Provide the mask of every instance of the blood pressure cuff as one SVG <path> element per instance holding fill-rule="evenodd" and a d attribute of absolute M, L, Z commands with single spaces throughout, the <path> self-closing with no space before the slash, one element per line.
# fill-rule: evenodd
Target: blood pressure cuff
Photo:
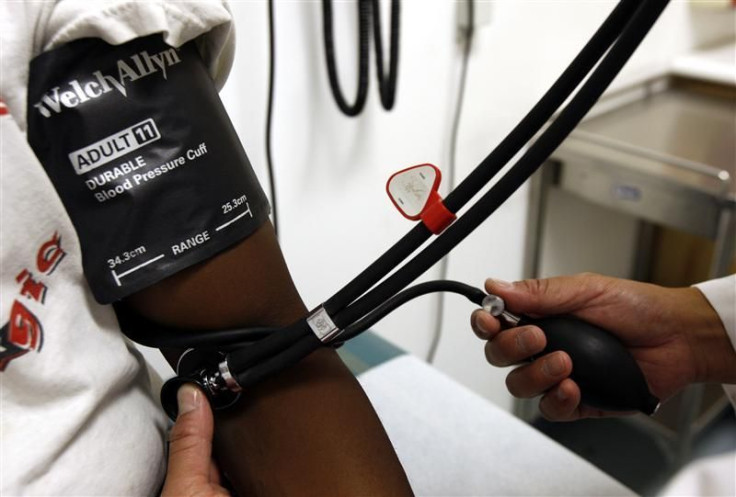
<path fill-rule="evenodd" d="M 251 234 L 268 218 L 269 205 L 193 41 L 176 49 L 164 44 L 161 35 L 153 35 L 114 47 L 99 39 L 78 40 L 38 56 L 31 62 L 28 93 L 28 140 L 62 200 L 80 239 L 85 274 L 97 301 L 109 304 L 211 256 Z"/>

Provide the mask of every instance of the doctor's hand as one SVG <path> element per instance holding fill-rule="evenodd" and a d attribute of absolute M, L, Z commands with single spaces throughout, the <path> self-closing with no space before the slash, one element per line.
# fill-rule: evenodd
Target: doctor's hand
<path fill-rule="evenodd" d="M 220 485 L 219 472 L 212 458 L 213 415 L 205 395 L 191 384 L 185 384 L 179 389 L 177 397 L 179 414 L 170 434 L 169 457 L 166 479 L 161 497 L 226 497 L 230 495 L 228 491 Z"/>
<path fill-rule="evenodd" d="M 719 317 L 699 290 L 695 288 L 665 288 L 654 285 L 590 274 L 509 283 L 492 280 L 486 280 L 486 292 L 503 297 L 509 312 L 536 317 L 561 314 L 571 314 L 607 330 L 618 337 L 637 361 L 653 394 L 664 401 L 690 383 L 699 382 L 733 382 L 736 357 Z M 539 407 L 545 418 L 558 421 L 613 414 L 582 405 L 580 388 L 569 376 L 574 368 L 571 358 L 564 351 L 556 351 L 542 356 L 511 371 L 506 378 L 507 389 L 516 397 L 529 398 L 542 395 Z M 471 325 L 477 336 L 486 341 L 485 354 L 488 361 L 495 366 L 507 366 L 521 363 L 544 349 L 546 341 L 543 331 L 536 326 L 524 326 L 502 330 L 499 321 L 483 310 L 475 310 L 471 317 Z"/>

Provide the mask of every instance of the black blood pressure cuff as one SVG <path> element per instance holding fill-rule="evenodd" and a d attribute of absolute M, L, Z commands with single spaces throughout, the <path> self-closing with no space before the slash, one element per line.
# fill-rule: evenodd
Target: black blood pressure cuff
<path fill-rule="evenodd" d="M 38 56 L 31 62 L 28 93 L 28 140 L 58 192 L 73 223 L 81 243 L 84 271 L 96 299 L 102 304 L 116 301 L 198 262 L 207 259 L 255 231 L 268 218 L 269 205 L 193 41 L 177 49 L 164 44 L 161 35 L 153 35 L 114 47 L 99 39 L 78 40 Z"/>

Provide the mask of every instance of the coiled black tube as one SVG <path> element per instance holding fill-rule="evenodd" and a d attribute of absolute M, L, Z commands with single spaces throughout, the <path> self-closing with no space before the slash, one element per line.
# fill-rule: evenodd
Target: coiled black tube
<path fill-rule="evenodd" d="M 391 14 L 389 66 L 387 76 L 384 67 L 384 56 L 379 7 L 378 0 L 358 0 L 358 28 L 359 32 L 358 61 L 358 88 L 355 102 L 351 105 L 347 103 L 340 87 L 335 58 L 333 23 L 332 0 L 323 0 L 323 28 L 325 52 L 329 83 L 332 93 L 339 108 L 344 114 L 353 117 L 361 113 L 367 100 L 369 81 L 368 75 L 369 69 L 370 26 L 372 21 L 380 101 L 384 109 L 390 110 L 394 107 L 398 74 L 399 37 L 400 17 L 400 0 L 391 0 Z"/>
<path fill-rule="evenodd" d="M 391 110 L 394 105 L 397 86 L 399 50 L 400 4 L 399 0 L 392 0 L 391 5 L 390 49 L 388 75 L 386 76 L 384 70 L 383 49 L 383 45 L 380 20 L 380 13 L 378 0 L 371 0 L 373 13 L 374 39 L 375 54 L 380 98 L 382 106 L 386 110 Z"/>
<path fill-rule="evenodd" d="M 323 0 L 323 28 L 325 52 L 330 88 L 338 106 L 343 113 L 351 117 L 360 114 L 366 102 L 368 91 L 369 50 L 370 34 L 369 28 L 371 4 L 369 0 L 359 0 L 358 9 L 358 85 L 356 97 L 354 104 L 348 104 L 341 90 L 338 77 L 335 56 L 333 29 L 332 0 Z"/>

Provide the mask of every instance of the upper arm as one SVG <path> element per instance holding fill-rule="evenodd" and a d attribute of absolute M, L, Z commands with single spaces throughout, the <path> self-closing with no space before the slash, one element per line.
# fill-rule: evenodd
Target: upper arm
<path fill-rule="evenodd" d="M 231 479 L 244 492 L 333 495 L 344 494 L 410 493 L 407 480 L 379 420 L 357 382 L 332 350 L 323 348 L 299 363 L 248 390 L 236 407 L 216 417 L 216 451 Z M 237 326 L 281 326 L 302 318 L 306 310 L 292 281 L 270 224 L 266 222 L 221 245 L 197 260 L 155 278 L 125 296 L 125 302 L 148 319 L 165 325 L 203 330 Z M 166 2 L 119 2 L 90 7 L 94 13 L 85 20 L 88 28 L 75 27 L 64 14 L 66 8 L 75 8 L 76 2 L 60 2 L 49 19 L 45 46 L 53 47 L 80 36 L 116 37 L 108 41 L 123 42 L 149 33 L 136 31 L 136 25 L 124 16 L 145 8 L 164 9 L 145 22 L 139 14 L 133 16 L 144 29 L 163 33 L 166 40 L 173 36 L 180 41 L 211 32 L 212 26 L 180 21 Z M 149 199 L 146 205 L 157 211 L 143 209 L 135 202 L 115 219 L 100 224 L 98 234 L 123 237 L 132 219 L 144 224 L 152 220 L 174 230 L 180 224 L 166 209 L 160 209 L 159 198 L 176 193 L 183 183 L 174 183 Z M 130 275 L 144 265 L 143 260 L 123 266 L 93 269 L 96 275 L 112 276 Z M 99 236 L 80 236 L 85 254 L 85 272 L 90 266 L 90 250 L 108 249 Z M 85 99 L 71 84 L 67 101 L 76 113 L 77 102 Z M 56 151 L 55 163 L 65 163 L 69 150 Z M 79 201 L 78 193 L 60 194 L 65 203 Z M 44 138 L 62 140 L 61 136 L 40 134 L 36 142 L 45 147 Z M 100 136 L 83 140 L 85 145 L 110 135 L 92 127 Z M 120 9 L 116 17 L 98 16 L 106 9 Z M 62 170 L 73 181 L 84 181 L 72 170 Z M 154 235 L 145 246 L 150 247 L 161 241 Z M 78 186 L 77 190 L 92 198 L 86 186 Z M 126 250 L 124 243 L 111 252 L 119 254 Z M 77 231 L 86 224 L 73 217 Z M 125 101 L 116 108 L 128 111 L 129 101 Z M 150 249 L 140 252 L 154 256 L 160 252 Z M 141 246 L 137 240 L 130 240 L 129 248 Z M 82 220 L 91 213 L 81 208 Z M 73 129 L 61 127 L 63 133 L 73 133 Z M 199 212 L 186 204 L 191 213 Z M 145 268 L 154 272 L 155 265 Z M 104 118 L 115 115 L 109 111 Z"/>

